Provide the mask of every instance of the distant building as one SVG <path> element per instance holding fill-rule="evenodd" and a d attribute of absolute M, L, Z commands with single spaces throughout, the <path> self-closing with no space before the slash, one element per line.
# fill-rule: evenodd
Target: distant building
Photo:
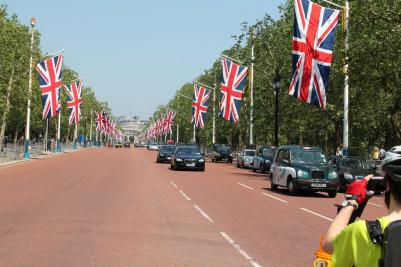
<path fill-rule="evenodd" d="M 123 133 L 126 137 L 128 139 L 131 141 L 135 141 L 141 132 L 148 121 L 146 120 L 140 120 L 138 116 L 119 116 L 121 117 L 117 117 L 117 126 L 121 129 Z"/>

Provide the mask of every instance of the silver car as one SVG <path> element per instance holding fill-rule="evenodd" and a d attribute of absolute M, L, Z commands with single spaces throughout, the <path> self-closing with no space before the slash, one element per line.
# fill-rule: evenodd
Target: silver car
<path fill-rule="evenodd" d="M 250 168 L 252 167 L 251 163 L 252 163 L 255 156 L 255 150 L 249 149 L 243 149 L 240 153 L 237 159 L 237 167 L 240 168 Z"/>

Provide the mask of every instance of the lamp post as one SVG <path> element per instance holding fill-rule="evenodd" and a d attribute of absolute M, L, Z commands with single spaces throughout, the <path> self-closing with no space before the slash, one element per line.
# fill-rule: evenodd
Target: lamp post
<path fill-rule="evenodd" d="M 30 97 L 31 99 L 32 85 L 32 72 L 33 52 L 34 32 L 34 27 L 36 23 L 36 18 L 32 16 L 31 21 L 31 44 L 30 51 L 31 51 L 29 67 L 29 78 L 28 91 L 27 110 L 26 125 L 25 134 L 25 146 L 24 159 L 29 159 L 29 150 L 30 130 L 30 110 L 31 102 Z"/>
<path fill-rule="evenodd" d="M 279 145 L 279 96 L 280 82 L 281 78 L 278 72 L 277 70 L 274 78 L 274 82 L 273 87 L 274 85 L 275 101 L 275 122 L 274 141 L 274 145 L 277 146 Z"/>
<path fill-rule="evenodd" d="M 250 84 L 250 129 L 249 134 L 250 132 L 250 138 L 249 142 L 251 146 L 252 146 L 254 142 L 253 139 L 253 109 L 254 101 L 253 97 L 254 91 L 253 93 L 254 77 L 254 62 L 255 58 L 254 53 L 254 37 L 256 33 L 256 28 L 252 26 L 251 31 L 250 37 L 251 43 L 251 65 Z"/>

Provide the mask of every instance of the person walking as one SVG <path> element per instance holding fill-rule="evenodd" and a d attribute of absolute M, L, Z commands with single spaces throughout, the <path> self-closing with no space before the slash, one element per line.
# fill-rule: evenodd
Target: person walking
<path fill-rule="evenodd" d="M 380 148 L 379 154 L 380 158 L 380 160 L 383 160 L 386 156 L 386 151 L 383 146 Z"/>
<path fill-rule="evenodd" d="M 379 151 L 378 147 L 375 146 L 373 149 L 372 154 L 371 156 L 372 160 L 379 160 Z"/>

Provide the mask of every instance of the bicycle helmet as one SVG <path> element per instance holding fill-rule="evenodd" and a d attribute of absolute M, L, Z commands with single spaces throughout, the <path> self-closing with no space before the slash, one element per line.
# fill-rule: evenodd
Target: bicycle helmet
<path fill-rule="evenodd" d="M 401 155 L 397 154 L 390 154 L 392 155 L 388 155 L 385 159 L 383 159 L 381 166 L 382 171 L 386 173 L 394 182 L 401 183 Z"/>

